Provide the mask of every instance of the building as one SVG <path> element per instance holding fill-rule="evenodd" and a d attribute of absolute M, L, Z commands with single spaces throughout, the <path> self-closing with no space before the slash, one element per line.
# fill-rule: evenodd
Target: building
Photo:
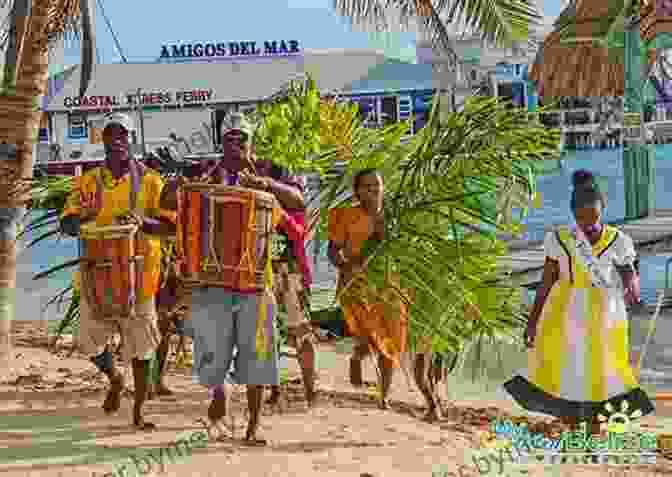
<path fill-rule="evenodd" d="M 508 47 L 499 47 L 489 44 L 479 35 L 467 32 L 457 32 L 451 35 L 451 41 L 456 52 L 462 61 L 453 79 L 449 74 L 443 84 L 444 89 L 447 85 L 455 84 L 455 100 L 457 105 L 463 104 L 464 100 L 471 95 L 476 87 L 483 84 L 487 85 L 491 95 L 512 101 L 514 105 L 534 110 L 537 104 L 537 94 L 534 86 L 527 78 L 527 72 L 535 57 L 537 50 L 550 26 L 547 24 L 531 33 L 527 41 L 515 43 Z M 419 63 L 436 65 L 438 71 L 447 61 L 446 57 L 433 51 L 429 42 L 420 35 L 417 49 Z"/>
<path fill-rule="evenodd" d="M 148 151 L 160 145 L 176 144 L 185 153 L 211 153 L 219 142 L 219 126 L 228 112 L 248 110 L 279 91 L 287 81 L 309 72 L 322 92 L 339 94 L 359 103 L 366 126 L 377 127 L 387 122 L 406 118 L 413 112 L 416 116 L 414 131 L 422 126 L 429 110 L 434 89 L 434 77 L 430 65 L 420 65 L 388 59 L 378 51 L 356 50 L 301 51 L 297 41 L 276 41 L 259 44 L 252 42 L 167 45 L 161 48 L 159 60 L 152 63 L 126 63 L 98 65 L 86 97 L 78 98 L 79 67 L 68 71 L 64 83 L 52 87 L 44 108 L 48 127 L 42 134 L 45 144 L 37 158 L 37 166 L 52 173 L 72 173 L 75 165 L 96 165 L 103 159 L 101 128 L 104 115 L 113 110 L 129 112 L 136 117 L 141 133 L 136 140 L 139 149 L 143 138 Z M 53 154 L 53 148 L 60 149 L 60 158 Z"/>

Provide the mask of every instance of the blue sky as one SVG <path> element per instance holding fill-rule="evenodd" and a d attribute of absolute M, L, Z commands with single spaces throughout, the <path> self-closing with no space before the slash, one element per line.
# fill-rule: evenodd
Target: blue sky
<path fill-rule="evenodd" d="M 275 40 L 298 40 L 304 49 L 357 48 L 385 48 L 390 53 L 404 50 L 401 55 L 413 53 L 414 33 L 407 33 L 388 35 L 386 39 L 375 43 L 369 34 L 352 30 L 345 20 L 334 14 L 331 0 L 247 0 L 243 2 L 224 2 L 220 0 L 193 0 L 189 2 L 180 2 L 173 0 L 99 0 L 103 7 L 121 44 L 124 53 L 129 61 L 151 61 L 159 57 L 162 44 L 202 42 L 254 41 Z M 121 61 L 99 7 L 97 18 L 98 45 L 101 62 L 106 63 Z M 543 15 L 554 17 L 561 11 L 561 0 L 543 0 Z M 66 64 L 78 63 L 79 54 L 76 45 L 66 45 Z"/>

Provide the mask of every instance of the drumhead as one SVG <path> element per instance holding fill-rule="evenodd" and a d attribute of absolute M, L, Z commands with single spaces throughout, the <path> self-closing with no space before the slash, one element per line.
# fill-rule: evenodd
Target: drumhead
<path fill-rule="evenodd" d="M 237 186 L 232 186 L 221 184 L 214 184 L 198 182 L 193 182 L 189 183 L 186 183 L 181 186 L 184 191 L 197 191 L 214 196 L 231 195 L 243 195 L 254 194 L 257 204 L 272 208 L 276 202 L 275 196 L 272 194 L 267 192 L 249 188 L 245 188 Z"/>

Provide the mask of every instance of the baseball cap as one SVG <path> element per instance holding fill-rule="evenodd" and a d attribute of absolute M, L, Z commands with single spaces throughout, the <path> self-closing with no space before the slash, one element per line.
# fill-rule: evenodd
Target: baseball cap
<path fill-rule="evenodd" d="M 250 137 L 254 136 L 254 127 L 247 117 L 243 113 L 237 112 L 233 112 L 227 117 L 223 120 L 221 128 L 221 134 L 223 135 L 230 131 L 234 130 L 238 130 L 244 133 Z"/>
<path fill-rule="evenodd" d="M 113 124 L 117 124 L 125 129 L 129 132 L 135 131 L 134 121 L 128 115 L 121 113 L 111 113 L 104 117 L 104 129 Z"/>

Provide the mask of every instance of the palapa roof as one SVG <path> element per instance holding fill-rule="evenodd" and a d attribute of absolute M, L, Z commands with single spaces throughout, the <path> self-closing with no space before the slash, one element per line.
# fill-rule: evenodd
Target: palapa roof
<path fill-rule="evenodd" d="M 529 74 L 530 79 L 539 83 L 539 95 L 543 97 L 591 97 L 624 96 L 624 70 L 623 59 L 606 48 L 589 39 L 603 38 L 611 25 L 623 8 L 623 0 L 576 0 L 563 11 L 554 24 L 554 30 L 547 36 L 538 52 Z M 562 43 L 564 38 L 574 38 L 585 41 Z M 648 11 L 649 16 L 654 11 Z"/>

